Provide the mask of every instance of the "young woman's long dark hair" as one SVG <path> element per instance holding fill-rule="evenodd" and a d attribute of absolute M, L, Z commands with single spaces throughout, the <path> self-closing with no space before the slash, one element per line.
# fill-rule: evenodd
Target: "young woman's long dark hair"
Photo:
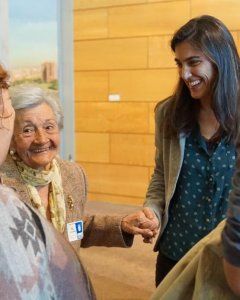
<path fill-rule="evenodd" d="M 192 19 L 179 29 L 174 35 L 171 41 L 171 47 L 174 52 L 177 45 L 185 40 L 192 45 L 195 49 L 199 50 L 210 59 L 216 68 L 217 72 L 216 80 L 212 88 L 212 108 L 215 114 L 216 118 L 220 124 L 220 129 L 227 137 L 230 142 L 236 138 L 236 126 L 235 122 L 237 117 L 237 105 L 239 92 L 240 76 L 240 63 L 237 49 L 231 34 L 225 25 L 219 20 L 212 16 L 205 15 Z M 183 80 L 180 77 L 176 89 L 169 102 L 164 121 L 170 135 L 178 135 L 183 132 L 188 133 L 196 126 L 198 118 L 199 106 L 199 102 L 192 98 L 188 88 Z"/>

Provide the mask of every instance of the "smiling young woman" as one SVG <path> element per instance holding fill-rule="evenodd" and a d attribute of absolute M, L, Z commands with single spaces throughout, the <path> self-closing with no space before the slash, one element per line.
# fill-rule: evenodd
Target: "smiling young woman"
<path fill-rule="evenodd" d="M 240 81 L 239 62 L 239 57 L 236 46 L 229 30 L 221 21 L 211 16 L 205 15 L 192 19 L 176 31 L 171 41 L 171 48 L 174 53 L 179 75 L 178 83 L 174 93 L 167 99 L 158 103 L 155 109 L 155 136 L 156 154 L 155 159 L 156 165 L 148 188 L 144 205 L 144 212 L 154 212 L 160 225 L 160 233 L 154 249 L 158 252 L 156 267 L 156 284 L 157 286 L 169 271 L 185 254 L 189 249 L 218 225 L 226 216 L 228 194 L 232 186 L 231 181 L 235 166 L 236 154 L 236 148 L 233 142 L 237 133 L 236 127 L 238 95 Z"/>

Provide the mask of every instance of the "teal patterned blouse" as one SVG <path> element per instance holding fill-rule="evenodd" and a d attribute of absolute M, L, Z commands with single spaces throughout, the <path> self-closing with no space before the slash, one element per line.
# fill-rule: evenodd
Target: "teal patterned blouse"
<path fill-rule="evenodd" d="M 162 254 L 173 260 L 178 260 L 195 244 L 217 226 L 220 221 L 225 218 L 227 209 L 228 200 L 228 196 L 232 186 L 231 181 L 235 166 L 236 155 L 235 146 L 227 142 L 224 137 L 217 143 L 213 145 L 208 143 L 200 134 L 199 127 L 187 137 L 186 142 L 183 164 L 180 173 L 175 192 L 169 208 L 169 221 L 160 241 L 160 250 Z"/>

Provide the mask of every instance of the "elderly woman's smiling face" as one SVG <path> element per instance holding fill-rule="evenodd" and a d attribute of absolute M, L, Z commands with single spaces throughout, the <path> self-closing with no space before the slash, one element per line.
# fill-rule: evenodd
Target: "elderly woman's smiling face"
<path fill-rule="evenodd" d="M 42 103 L 32 108 L 23 109 L 16 111 L 15 125 L 14 130 L 12 142 L 12 148 L 14 148 L 19 156 L 25 164 L 32 168 L 46 170 L 50 168 L 52 160 L 55 158 L 58 152 L 60 143 L 60 134 L 56 118 L 53 112 L 51 107 L 46 103 Z"/>

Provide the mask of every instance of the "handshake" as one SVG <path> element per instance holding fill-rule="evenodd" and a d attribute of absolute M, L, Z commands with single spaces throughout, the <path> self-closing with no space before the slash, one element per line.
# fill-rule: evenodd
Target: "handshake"
<path fill-rule="evenodd" d="M 121 229 L 126 232 L 134 235 L 141 234 L 143 238 L 143 242 L 147 243 L 151 243 L 153 242 L 153 238 L 157 235 L 159 227 L 159 221 L 156 216 L 152 209 L 146 207 L 141 210 L 134 213 L 132 213 L 126 216 L 122 219 L 121 225 Z"/>

